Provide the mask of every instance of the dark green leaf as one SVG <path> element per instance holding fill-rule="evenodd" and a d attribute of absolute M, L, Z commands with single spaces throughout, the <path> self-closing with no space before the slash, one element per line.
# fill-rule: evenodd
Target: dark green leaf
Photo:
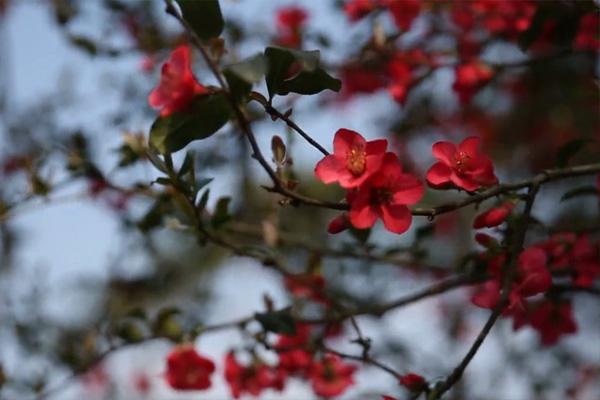
<path fill-rule="evenodd" d="M 218 0 L 176 0 L 180 7 L 184 19 L 201 39 L 206 40 L 219 36 L 223 30 L 224 22 L 221 12 Z"/>
<path fill-rule="evenodd" d="M 147 155 L 149 160 L 156 168 L 162 172 L 167 173 L 167 169 L 166 165 L 162 159 L 160 159 L 159 155 L 154 149 L 150 148 L 149 148 L 147 152 Z"/>
<path fill-rule="evenodd" d="M 150 135 L 150 144 L 163 154 L 172 153 L 182 149 L 192 141 L 206 138 L 210 136 L 220 129 L 229 120 L 230 110 L 229 103 L 222 93 L 197 96 L 187 112 L 183 113 L 175 113 L 169 116 L 157 118 L 151 128 Z"/>
<path fill-rule="evenodd" d="M 288 308 L 283 310 L 261 313 L 256 313 L 255 316 L 256 320 L 260 323 L 265 331 L 288 335 L 294 335 L 296 332 L 295 322 Z"/>
<path fill-rule="evenodd" d="M 185 157 L 181 167 L 178 173 L 178 176 L 181 177 L 187 174 L 194 166 L 194 154 L 192 151 L 188 151 Z"/>
<path fill-rule="evenodd" d="M 244 101 L 251 90 L 253 84 L 257 83 L 262 79 L 266 72 L 266 63 L 263 54 L 258 54 L 238 63 L 227 66 L 224 70 L 224 75 L 229 85 L 230 91 L 236 100 L 240 101 Z"/>
<path fill-rule="evenodd" d="M 293 79 L 284 81 L 281 86 L 278 94 L 285 95 L 291 92 L 300 94 L 309 95 L 316 94 L 326 89 L 328 89 L 337 92 L 341 89 L 341 80 L 334 78 L 322 69 L 318 68 L 315 71 L 303 72 Z"/>
<path fill-rule="evenodd" d="M 214 213 L 211 220 L 211 223 L 214 228 L 218 228 L 219 227 L 231 219 L 231 217 L 228 210 L 231 199 L 230 197 L 221 197 L 217 202 Z"/>
<path fill-rule="evenodd" d="M 208 201 L 209 197 L 210 191 L 208 188 L 202 195 L 198 203 L 197 208 L 200 210 L 204 210 Z"/>
<path fill-rule="evenodd" d="M 265 56 L 267 63 L 267 74 L 266 79 L 268 91 L 271 98 L 276 94 L 285 95 L 291 92 L 302 94 L 315 94 L 327 89 L 339 91 L 341 87 L 341 82 L 327 74 L 324 70 L 319 67 L 320 52 L 318 50 L 312 51 L 301 51 L 288 49 L 277 47 L 267 47 L 265 51 Z"/>
<path fill-rule="evenodd" d="M 557 155 L 557 159 L 556 164 L 558 168 L 563 168 L 567 166 L 570 160 L 576 153 L 582 149 L 585 144 L 592 142 L 592 139 L 575 139 L 568 142 L 559 148 Z"/>
<path fill-rule="evenodd" d="M 160 177 L 158 178 L 151 183 L 157 183 L 166 186 L 172 186 L 172 182 L 171 182 L 170 178 L 162 177 Z"/>
<path fill-rule="evenodd" d="M 561 202 L 575 198 L 585 196 L 599 196 L 600 193 L 596 187 L 592 186 L 584 186 L 582 187 L 575 188 L 566 192 L 561 198 Z"/>

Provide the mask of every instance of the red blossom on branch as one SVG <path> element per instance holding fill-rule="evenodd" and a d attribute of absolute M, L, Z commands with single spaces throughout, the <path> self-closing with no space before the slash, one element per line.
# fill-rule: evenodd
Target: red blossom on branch
<path fill-rule="evenodd" d="M 468 104 L 476 93 L 482 88 L 492 79 L 494 72 L 489 66 L 479 61 L 476 60 L 463 64 L 456 67 L 455 78 L 452 88 L 458 95 L 461 104 Z"/>
<path fill-rule="evenodd" d="M 427 382 L 423 376 L 413 373 L 409 373 L 400 377 L 399 382 L 402 386 L 406 387 L 409 391 L 417 392 L 421 391 L 427 386 Z"/>
<path fill-rule="evenodd" d="M 529 319 L 530 325 L 539 332 L 541 339 L 543 345 L 548 346 L 555 344 L 562 336 L 576 333 L 578 328 L 573 315 L 573 311 L 571 303 L 566 302 L 558 303 L 551 301 L 545 301 L 531 312 Z"/>
<path fill-rule="evenodd" d="M 300 47 L 301 42 L 302 40 L 301 31 L 308 18 L 308 14 L 305 9 L 294 6 L 290 6 L 278 10 L 276 16 L 276 21 L 278 32 L 275 42 L 282 46 L 294 48 Z"/>
<path fill-rule="evenodd" d="M 165 375 L 166 380 L 171 387 L 177 390 L 205 390 L 211 387 L 211 376 L 215 371 L 215 364 L 209 359 L 198 354 L 192 345 L 183 345 L 175 348 L 167 357 L 167 369 Z"/>
<path fill-rule="evenodd" d="M 399 234 L 405 232 L 410 227 L 412 220 L 412 215 L 407 206 L 417 203 L 423 197 L 424 189 L 422 183 L 413 175 L 403 172 L 401 163 L 394 153 L 386 153 L 380 170 L 354 192 L 349 192 L 348 199 L 350 206 L 349 219 L 353 226 L 360 229 L 371 228 L 378 218 L 381 218 L 387 230 Z"/>
<path fill-rule="evenodd" d="M 196 80 L 191 68 L 191 49 L 186 45 L 181 45 L 172 52 L 168 61 L 163 64 L 161 71 L 161 76 L 159 85 L 151 92 L 148 98 L 149 103 L 152 107 L 161 109 L 160 116 L 168 116 L 177 112 L 182 112 L 186 110 L 196 95 L 206 94 L 209 90 Z"/>
<path fill-rule="evenodd" d="M 427 173 L 426 178 L 429 185 L 435 188 L 441 188 L 453 186 L 469 191 L 473 191 L 483 186 L 490 186 L 495 184 L 499 181 L 494 174 L 494 169 L 491 160 L 486 156 L 480 153 L 480 138 L 472 136 L 465 139 L 457 147 L 453 143 L 442 141 L 435 143 L 432 147 L 432 151 L 435 158 L 439 161 L 430 168 Z"/>
<path fill-rule="evenodd" d="M 347 189 L 357 187 L 363 183 L 380 168 L 387 148 L 387 140 L 383 139 L 370 141 L 366 141 L 363 136 L 354 131 L 346 129 L 341 129 L 336 132 L 334 139 L 334 153 L 325 157 L 316 165 L 315 172 L 316 176 L 322 181 L 327 184 L 337 182 L 343 187 Z"/>
<path fill-rule="evenodd" d="M 494 227 L 499 225 L 505 221 L 512 211 L 515 205 L 512 201 L 508 201 L 497 207 L 492 208 L 478 215 L 475 219 L 473 224 L 473 228 L 478 229 L 486 227 Z"/>
<path fill-rule="evenodd" d="M 280 335 L 274 347 L 278 353 L 279 361 L 278 368 L 283 369 L 287 374 L 305 376 L 312 365 L 313 355 L 306 349 L 310 338 L 310 325 L 297 323 L 296 326 L 296 333 L 293 335 Z"/>
<path fill-rule="evenodd" d="M 314 362 L 311 368 L 310 374 L 310 378 L 313 390 L 316 395 L 326 397 L 335 397 L 345 392 L 348 388 L 354 384 L 353 375 L 357 368 L 355 365 L 347 364 L 343 362 L 340 358 L 334 355 L 327 354 L 319 361 Z"/>
<path fill-rule="evenodd" d="M 259 360 L 255 360 L 250 364 L 245 366 L 240 364 L 235 357 L 234 353 L 231 351 L 225 356 L 225 378 L 230 387 L 231 392 L 233 397 L 237 399 L 245 392 L 253 396 L 257 396 L 264 390 L 270 388 L 280 391 L 284 388 L 286 375 L 282 371 L 269 366 Z"/>

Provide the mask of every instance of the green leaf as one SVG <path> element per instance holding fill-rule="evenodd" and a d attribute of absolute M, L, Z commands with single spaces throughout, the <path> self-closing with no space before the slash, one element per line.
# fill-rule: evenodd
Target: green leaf
<path fill-rule="evenodd" d="M 223 30 L 224 22 L 218 0 L 176 0 L 181 9 L 184 20 L 189 24 L 194 31 L 201 39 L 206 40 L 219 36 Z"/>
<path fill-rule="evenodd" d="M 211 223 L 214 228 L 218 228 L 219 227 L 231 219 L 231 217 L 228 210 L 231 199 L 230 197 L 221 197 L 217 202 L 214 213 L 211 220 Z"/>
<path fill-rule="evenodd" d="M 178 174 L 179 177 L 185 176 L 189 171 L 191 171 L 194 165 L 194 153 L 191 151 L 187 151 L 186 155 L 179 171 Z"/>
<path fill-rule="evenodd" d="M 565 193 L 561 198 L 561 202 L 575 198 L 585 196 L 596 196 L 600 195 L 600 193 L 596 187 L 592 186 L 581 186 L 583 187 L 578 187 L 570 190 Z"/>
<path fill-rule="evenodd" d="M 263 313 L 256 313 L 255 318 L 262 326 L 265 331 L 288 335 L 294 335 L 296 332 L 295 322 L 288 307 L 288 309 Z"/>
<path fill-rule="evenodd" d="M 230 109 L 229 104 L 225 96 L 221 93 L 206 95 L 200 95 L 195 99 L 187 112 L 181 113 L 175 113 L 166 117 L 158 117 L 153 124 L 150 131 L 150 144 L 163 154 L 173 153 L 183 148 L 192 141 L 202 139 L 209 137 L 221 128 L 228 121 L 230 114 Z"/>
<path fill-rule="evenodd" d="M 323 70 L 319 68 L 314 71 L 300 73 L 298 76 L 291 80 L 283 82 L 278 94 L 285 95 L 291 92 L 300 94 L 309 95 L 316 94 L 326 89 L 328 89 L 337 92 L 341 89 L 341 81 L 332 77 Z"/>
<path fill-rule="evenodd" d="M 270 98 L 277 94 L 281 95 L 285 95 L 291 92 L 302 94 L 315 94 L 327 89 L 335 91 L 339 91 L 341 87 L 341 81 L 328 75 L 324 70 L 319 67 L 320 52 L 318 50 L 310 51 L 302 51 L 287 49 L 279 47 L 267 47 L 264 54 L 267 61 L 267 69 L 266 82 Z"/>
<path fill-rule="evenodd" d="M 202 195 L 198 203 L 197 208 L 200 210 L 204 210 L 207 204 L 209 197 L 210 193 L 210 189 L 207 189 Z"/>
<path fill-rule="evenodd" d="M 572 140 L 560 147 L 557 153 L 557 157 L 556 164 L 558 168 L 563 168 L 567 166 L 571 158 L 578 152 L 582 149 L 584 145 L 588 143 L 593 142 L 593 140 L 580 138 Z"/>
<path fill-rule="evenodd" d="M 227 66 L 224 70 L 224 75 L 228 83 L 232 96 L 238 101 L 244 101 L 252 88 L 253 84 L 257 83 L 262 79 L 266 72 L 266 64 L 264 56 L 261 54 L 257 54 L 238 63 Z"/>

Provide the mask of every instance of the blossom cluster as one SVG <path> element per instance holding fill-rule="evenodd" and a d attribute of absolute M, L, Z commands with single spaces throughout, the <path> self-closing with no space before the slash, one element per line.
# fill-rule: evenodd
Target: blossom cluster
<path fill-rule="evenodd" d="M 516 263 L 516 271 L 508 296 L 508 307 L 503 315 L 513 317 L 513 326 L 515 330 L 527 325 L 539 331 L 543 345 L 553 345 L 563 335 L 575 333 L 578 329 L 570 302 L 552 294 L 551 290 L 556 282 L 569 283 L 576 288 L 589 288 L 600 276 L 600 242 L 592 242 L 588 234 L 560 233 L 554 235 L 547 240 L 533 244 L 520 253 Z M 473 304 L 485 308 L 495 308 L 500 300 L 508 256 L 493 240 L 486 236 L 480 236 L 477 240 L 489 249 L 482 255 L 490 279 L 480 285 L 471 298 Z M 540 294 L 546 294 L 545 298 L 539 298 Z"/>
<path fill-rule="evenodd" d="M 272 346 L 278 355 L 278 364 L 270 365 L 255 354 L 251 354 L 251 361 L 247 363 L 241 362 L 232 350 L 227 353 L 224 360 L 224 376 L 233 397 L 238 398 L 245 393 L 256 397 L 268 389 L 283 391 L 287 380 L 291 377 L 309 381 L 313 390 L 316 395 L 329 398 L 342 394 L 355 383 L 353 376 L 357 366 L 344 362 L 339 356 L 326 353 L 318 357 L 311 347 L 311 326 L 297 323 L 295 335 L 281 335 Z M 216 370 L 214 362 L 198 353 L 192 345 L 183 345 L 173 349 L 167 358 L 167 366 L 165 374 L 166 381 L 173 389 L 185 391 L 192 390 L 208 390 L 212 384 L 212 376 Z"/>
<path fill-rule="evenodd" d="M 377 219 L 381 219 L 386 229 L 397 234 L 403 233 L 411 226 L 412 214 L 407 206 L 415 204 L 424 196 L 424 186 L 417 177 L 404 171 L 401 162 L 395 153 L 387 151 L 387 140 L 382 139 L 367 141 L 359 133 L 346 129 L 341 129 L 336 132 L 334 139 L 334 152 L 318 162 L 315 168 L 315 174 L 323 182 L 327 184 L 336 182 L 346 190 L 346 199 L 350 211 L 337 217 L 329 224 L 329 233 L 338 233 L 351 226 L 358 229 L 372 228 Z M 472 192 L 482 187 L 495 185 L 498 181 L 494 173 L 492 161 L 480 151 L 480 137 L 469 137 L 457 146 L 452 143 L 444 141 L 435 143 L 432 147 L 433 155 L 438 161 L 428 170 L 426 179 L 429 185 L 435 189 L 457 188 Z"/>

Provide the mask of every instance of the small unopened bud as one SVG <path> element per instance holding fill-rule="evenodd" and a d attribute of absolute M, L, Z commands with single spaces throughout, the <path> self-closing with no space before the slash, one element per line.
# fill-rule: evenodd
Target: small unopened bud
<path fill-rule="evenodd" d="M 417 374 L 411 373 L 406 374 L 400 377 L 399 383 L 405 387 L 409 390 L 415 392 L 419 392 L 425 389 L 427 383 L 425 379 L 421 376 Z"/>
<path fill-rule="evenodd" d="M 282 139 L 278 135 L 274 135 L 271 142 L 271 147 L 273 155 L 273 160 L 279 165 L 283 165 L 284 161 L 285 163 L 287 149 Z"/>
<path fill-rule="evenodd" d="M 345 213 L 336 217 L 329 223 L 328 228 L 328 233 L 332 234 L 336 234 L 344 231 L 350 227 L 350 225 L 346 214 Z"/>

